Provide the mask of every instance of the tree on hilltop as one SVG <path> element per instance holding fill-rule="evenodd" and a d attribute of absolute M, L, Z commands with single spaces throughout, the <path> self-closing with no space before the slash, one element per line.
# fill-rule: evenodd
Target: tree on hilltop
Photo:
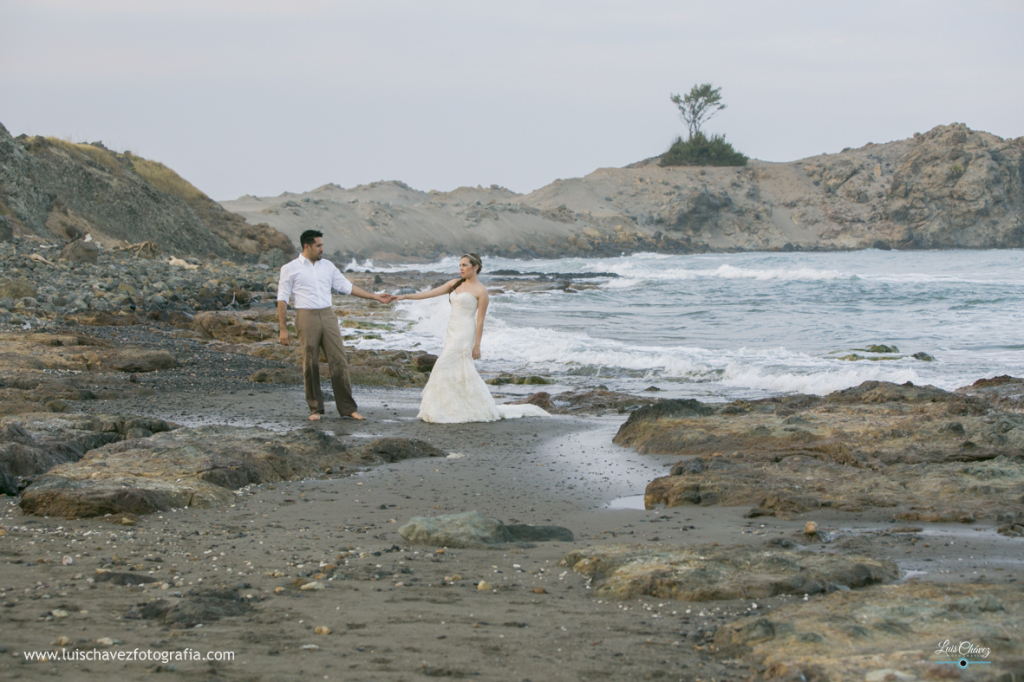
<path fill-rule="evenodd" d="M 699 132 L 703 123 L 709 120 L 727 106 L 721 102 L 721 88 L 714 88 L 710 82 L 693 86 L 690 92 L 684 96 L 677 94 L 672 94 L 670 99 L 679 109 L 682 117 L 688 127 L 690 140 Z"/>
<path fill-rule="evenodd" d="M 689 136 L 685 142 L 680 136 L 660 159 L 660 166 L 742 166 L 747 164 L 747 157 L 733 148 L 725 139 L 725 135 L 713 135 L 709 138 L 700 130 L 701 126 L 727 106 L 721 102 L 721 88 L 715 88 L 709 83 L 694 86 L 686 96 L 674 94 L 669 98 L 678 107 L 682 117 L 688 126 Z"/>

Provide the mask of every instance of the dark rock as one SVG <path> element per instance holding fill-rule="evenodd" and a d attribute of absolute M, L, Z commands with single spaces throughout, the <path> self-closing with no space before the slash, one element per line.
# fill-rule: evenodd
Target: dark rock
<path fill-rule="evenodd" d="M 125 572 L 103 571 L 96 575 L 93 582 L 100 583 L 104 583 L 108 582 L 114 585 L 121 586 L 135 586 L 145 584 L 149 584 L 158 582 L 157 578 L 144 574 L 129 572 Z"/>
<path fill-rule="evenodd" d="M 303 383 L 303 374 L 301 368 L 293 367 L 288 367 L 284 368 L 264 369 L 258 370 L 249 376 L 247 380 L 257 383 L 288 384 L 298 385 Z"/>
<path fill-rule="evenodd" d="M 431 371 L 438 358 L 438 356 L 431 354 L 424 354 L 414 357 L 413 360 L 414 366 L 417 371 L 426 372 Z"/>
<path fill-rule="evenodd" d="M 361 455 L 363 459 L 386 463 L 390 463 L 415 458 L 446 457 L 447 453 L 423 441 L 403 438 L 382 438 L 371 442 L 361 448 Z"/>

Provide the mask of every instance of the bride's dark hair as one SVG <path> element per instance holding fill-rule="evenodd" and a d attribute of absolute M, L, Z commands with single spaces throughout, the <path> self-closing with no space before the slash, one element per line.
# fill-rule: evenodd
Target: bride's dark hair
<path fill-rule="evenodd" d="M 462 255 L 459 259 L 465 258 L 469 260 L 470 264 L 476 268 L 478 274 L 482 273 L 482 260 L 480 256 L 474 253 L 468 253 Z M 449 292 L 450 293 L 454 291 L 466 281 L 465 278 L 460 278 L 452 287 Z"/>

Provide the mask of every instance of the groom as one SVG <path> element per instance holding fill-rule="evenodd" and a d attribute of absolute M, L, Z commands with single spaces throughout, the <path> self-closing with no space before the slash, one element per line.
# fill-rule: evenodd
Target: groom
<path fill-rule="evenodd" d="M 394 297 L 389 294 L 372 294 L 349 282 L 334 264 L 323 258 L 323 240 L 321 231 L 307 230 L 300 235 L 301 255 L 281 268 L 277 294 L 277 308 L 281 343 L 289 346 L 290 338 L 286 323 L 286 313 L 288 302 L 294 294 L 295 325 L 301 349 L 306 400 L 311 413 L 309 421 L 318 421 L 324 413 L 324 403 L 320 387 L 319 362 L 321 347 L 327 358 L 337 408 L 340 416 L 363 420 L 352 397 L 349 373 L 337 319 L 332 310 L 332 290 L 389 305 Z"/>

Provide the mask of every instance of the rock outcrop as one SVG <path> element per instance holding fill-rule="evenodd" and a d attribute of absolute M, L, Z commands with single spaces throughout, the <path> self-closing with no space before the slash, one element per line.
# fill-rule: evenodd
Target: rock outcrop
<path fill-rule="evenodd" d="M 433 517 L 414 517 L 399 529 L 399 534 L 411 544 L 456 548 L 497 549 L 509 545 L 529 546 L 532 542 L 552 540 L 570 542 L 574 540 L 573 533 L 568 529 L 556 526 L 535 526 L 524 524 L 507 525 L 497 519 L 486 516 L 476 511 Z"/>
<path fill-rule="evenodd" d="M 583 178 L 560 180 L 523 196 L 498 186 L 455 189 L 451 192 L 421 192 L 399 182 L 379 182 L 347 189 L 329 184 L 302 194 L 285 193 L 277 197 L 244 197 L 222 204 L 253 223 L 266 222 L 294 239 L 306 228 L 323 229 L 328 252 L 337 249 L 337 259 L 374 257 L 380 260 L 413 260 L 474 250 L 504 256 L 618 255 L 623 252 L 656 251 L 671 253 L 740 250 L 899 248 L 1015 248 L 1024 246 L 1024 138 L 1004 139 L 954 123 L 900 141 L 866 146 L 788 163 L 751 162 L 747 167 L 659 167 L 656 158 L 623 169 L 601 168 Z"/>
<path fill-rule="evenodd" d="M 760 672 L 758 679 L 801 680 L 864 680 L 869 681 L 935 679 L 1017 680 L 1024 669 L 1024 637 L 1017 626 L 1024 617 L 1023 589 L 1012 585 L 958 585 L 927 582 L 909 582 L 902 585 L 884 585 L 851 592 L 837 592 L 810 602 L 783 606 L 767 616 L 751 616 L 719 628 L 715 634 L 713 647 L 720 655 L 747 660 Z M 962 658 L 967 660 L 966 670 L 955 664 Z"/>
<path fill-rule="evenodd" d="M 615 442 L 646 452 L 690 456 L 672 468 L 670 475 L 652 480 L 645 492 L 645 505 L 752 505 L 750 514 L 787 517 L 823 507 L 852 512 L 878 507 L 899 520 L 971 522 L 982 517 L 1015 523 L 1024 487 L 1024 416 L 999 405 L 1011 391 L 995 392 L 985 386 L 950 393 L 933 387 L 872 381 L 822 397 L 799 395 L 710 406 L 694 401 L 667 401 L 635 410 L 616 434 Z"/>
<path fill-rule="evenodd" d="M 14 495 L 33 481 L 35 477 L 48 471 L 56 465 L 80 460 L 87 451 L 127 439 L 144 438 L 156 433 L 175 429 L 178 425 L 157 419 L 104 414 L 90 415 L 39 413 L 27 413 L 3 417 L 0 421 L 0 494 Z"/>
<path fill-rule="evenodd" d="M 290 239 L 266 224 L 249 225 L 242 218 L 227 211 L 162 164 L 105 148 L 101 143 L 77 144 L 53 138 L 20 136 L 16 139 L 0 124 L 0 213 L 7 228 L 0 227 L 0 238 L 6 231 L 32 234 L 74 242 L 88 234 L 108 247 L 122 240 L 132 243 L 152 242 L 162 250 L 180 254 L 257 257 L 264 252 L 295 253 Z M 77 247 L 75 257 L 81 257 L 84 247 Z"/>
<path fill-rule="evenodd" d="M 196 428 L 183 428 L 120 441 L 89 450 L 77 461 L 59 465 L 40 476 L 22 494 L 20 506 L 26 513 L 69 518 L 82 518 L 110 514 L 143 514 L 183 507 L 212 507 L 228 504 L 236 498 L 233 491 L 247 485 L 311 477 L 395 460 L 397 451 L 407 457 L 434 456 L 435 448 L 417 442 L 372 444 L 350 450 L 339 438 L 310 427 L 281 433 L 255 428 L 209 426 Z"/>
<path fill-rule="evenodd" d="M 690 601 L 704 601 L 734 599 L 761 599 L 787 594 L 816 594 L 862 587 L 895 580 L 901 573 L 893 562 L 852 555 L 836 555 L 763 548 L 698 546 L 672 547 L 661 545 L 604 545 L 570 552 L 559 564 L 594 579 L 595 595 L 623 599 L 633 599 L 642 596 Z"/>

